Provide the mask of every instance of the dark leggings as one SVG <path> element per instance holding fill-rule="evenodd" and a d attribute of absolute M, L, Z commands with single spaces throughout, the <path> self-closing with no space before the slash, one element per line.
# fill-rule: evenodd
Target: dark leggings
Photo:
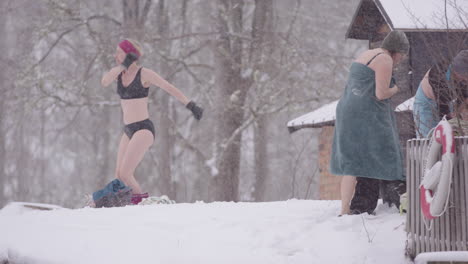
<path fill-rule="evenodd" d="M 380 193 L 384 203 L 388 203 L 390 207 L 393 203 L 398 208 L 400 204 L 399 199 L 400 195 L 406 191 L 406 185 L 404 181 L 388 181 L 368 178 L 362 177 L 357 177 L 357 180 L 354 195 L 350 205 L 350 209 L 352 214 L 358 214 L 368 212 L 366 213 L 372 214 L 376 208 Z"/>

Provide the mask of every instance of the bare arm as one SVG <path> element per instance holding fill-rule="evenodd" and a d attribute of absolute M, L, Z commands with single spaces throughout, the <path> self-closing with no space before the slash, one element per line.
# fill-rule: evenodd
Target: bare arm
<path fill-rule="evenodd" d="M 148 83 L 152 84 L 161 88 L 170 94 L 175 97 L 182 103 L 186 106 L 188 104 L 190 100 L 178 89 L 164 79 L 155 72 L 149 69 L 143 68 L 141 73 L 141 77 L 144 84 Z"/>
<path fill-rule="evenodd" d="M 125 69 L 123 66 L 118 66 L 111 69 L 111 70 L 104 74 L 101 81 L 101 85 L 104 87 L 106 87 L 110 85 L 113 81 L 117 79 L 118 75 Z"/>
<path fill-rule="evenodd" d="M 393 62 L 390 56 L 378 56 L 376 62 L 374 65 L 375 75 L 376 89 L 375 93 L 378 100 L 382 100 L 387 99 L 391 97 L 399 91 L 399 89 L 396 85 L 391 88 L 389 88 L 392 75 Z"/>

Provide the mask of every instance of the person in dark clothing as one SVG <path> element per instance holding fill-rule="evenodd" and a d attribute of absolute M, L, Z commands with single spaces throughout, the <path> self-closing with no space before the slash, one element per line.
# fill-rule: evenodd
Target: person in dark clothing
<path fill-rule="evenodd" d="M 358 184 L 356 184 L 354 197 L 351 202 L 349 214 L 359 214 L 364 213 L 373 214 L 375 208 L 376 208 L 379 197 L 381 197 L 384 204 L 386 204 L 390 207 L 394 205 L 396 208 L 400 208 L 400 196 L 406 192 L 406 182 L 400 180 L 390 181 L 367 178 L 363 178 L 360 181 L 358 177 Z"/>
<path fill-rule="evenodd" d="M 461 50 L 452 61 L 448 60 L 442 60 L 431 67 L 427 72 L 421 81 L 415 96 L 415 101 L 413 107 L 413 117 L 415 122 L 417 137 L 427 137 L 430 130 L 436 126 L 443 116 L 447 115 L 448 119 L 453 111 L 452 107 L 454 100 L 463 100 L 468 97 L 468 50 Z"/>

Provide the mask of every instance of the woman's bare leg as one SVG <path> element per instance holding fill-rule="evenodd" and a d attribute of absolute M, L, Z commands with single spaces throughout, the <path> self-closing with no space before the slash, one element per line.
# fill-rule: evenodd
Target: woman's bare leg
<path fill-rule="evenodd" d="M 117 160 L 115 172 L 115 178 L 122 180 L 119 175 L 120 166 L 122 163 L 123 158 L 125 153 L 126 152 L 129 141 L 130 141 L 128 137 L 125 133 L 123 133 L 120 140 L 117 158 Z"/>
<path fill-rule="evenodd" d="M 141 194 L 142 192 L 141 188 L 134 176 L 134 172 L 136 168 L 143 158 L 146 152 L 153 143 L 154 139 L 153 134 L 148 130 L 144 129 L 138 131 L 134 133 L 128 144 L 121 163 L 119 167 L 118 176 L 127 186 L 131 187 L 134 194 Z"/>
<path fill-rule="evenodd" d="M 350 203 L 353 197 L 355 189 L 356 181 L 356 177 L 352 176 L 343 176 L 341 183 L 341 196 L 342 204 L 341 215 L 348 214 L 350 213 Z"/>

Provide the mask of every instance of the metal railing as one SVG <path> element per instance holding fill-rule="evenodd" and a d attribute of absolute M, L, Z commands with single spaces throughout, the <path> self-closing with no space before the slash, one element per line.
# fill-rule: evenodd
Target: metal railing
<path fill-rule="evenodd" d="M 468 175 L 468 137 L 455 137 L 456 153 L 452 183 L 447 211 L 440 217 L 434 219 L 430 230 L 426 227 L 421 210 L 420 203 L 419 185 L 423 177 L 423 169 L 424 163 L 428 149 L 429 139 L 413 139 L 407 141 L 407 153 L 406 157 L 407 171 L 407 184 L 408 206 L 406 226 L 407 236 L 407 253 L 413 259 L 417 254 L 425 252 L 452 251 L 467 251 L 468 225 L 468 212 L 467 208 L 468 192 L 468 181 L 464 175 Z"/>

